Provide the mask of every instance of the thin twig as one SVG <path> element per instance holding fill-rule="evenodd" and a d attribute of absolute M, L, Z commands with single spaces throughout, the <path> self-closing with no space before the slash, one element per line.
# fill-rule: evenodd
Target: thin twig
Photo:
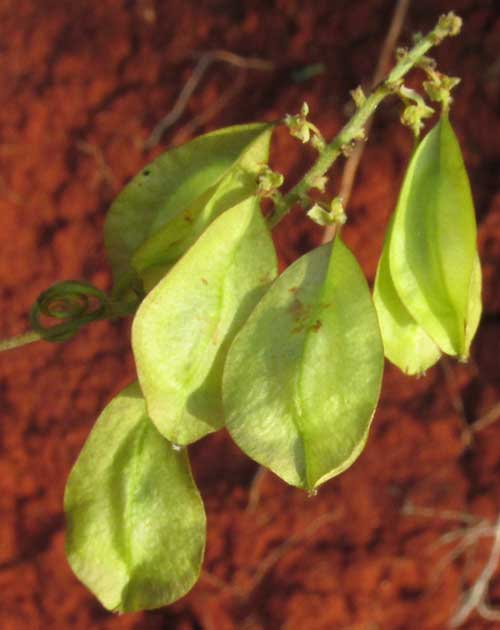
<path fill-rule="evenodd" d="M 437 510 L 432 508 L 420 507 L 407 503 L 403 508 L 402 512 L 408 515 L 421 516 L 427 518 L 441 518 L 458 521 L 472 525 L 448 532 L 439 538 L 438 544 L 443 545 L 458 542 L 446 556 L 434 568 L 434 575 L 436 580 L 447 565 L 475 547 L 480 538 L 493 537 L 493 544 L 487 561 L 481 573 L 464 595 L 461 603 L 449 622 L 449 628 L 459 628 L 475 610 L 487 620 L 500 620 L 500 609 L 493 608 L 488 604 L 487 600 L 490 583 L 500 561 L 500 514 L 494 524 L 485 519 L 481 519 L 473 514 L 451 510 Z M 436 542 L 431 546 L 436 548 Z"/>
<path fill-rule="evenodd" d="M 482 520 L 475 526 L 452 531 L 445 534 L 435 543 L 431 545 L 429 549 L 435 548 L 439 545 L 445 545 L 454 542 L 454 540 L 458 541 L 450 552 L 438 562 L 434 568 L 434 581 L 437 581 L 446 568 L 448 566 L 465 553 L 468 553 L 475 548 L 479 539 L 486 537 L 492 537 L 495 533 L 495 529 L 488 520 Z"/>
<path fill-rule="evenodd" d="M 479 519 L 476 523 L 465 527 L 461 527 L 447 532 L 440 536 L 438 540 L 432 543 L 428 548 L 431 550 L 451 544 L 461 539 L 476 539 L 482 536 L 492 536 L 492 527 L 489 521 L 485 519 Z"/>
<path fill-rule="evenodd" d="M 481 600 L 477 607 L 478 614 L 484 618 L 491 621 L 500 621 L 500 610 L 489 605 L 485 600 Z"/>
<path fill-rule="evenodd" d="M 117 180 L 112 170 L 108 164 L 101 148 L 96 145 L 84 141 L 76 142 L 76 148 L 83 153 L 94 158 L 97 166 L 97 175 L 93 183 L 93 187 L 101 181 L 108 183 L 114 189 L 117 185 Z"/>
<path fill-rule="evenodd" d="M 196 130 L 207 122 L 224 108 L 243 88 L 245 84 L 245 73 L 243 73 L 228 87 L 212 105 L 190 121 L 175 134 L 175 144 L 182 143 L 192 135 Z"/>
<path fill-rule="evenodd" d="M 181 91 L 173 107 L 160 121 L 155 127 L 144 145 L 145 151 L 157 146 L 166 130 L 176 123 L 182 115 L 192 95 L 198 86 L 207 70 L 214 61 L 221 61 L 239 68 L 246 69 L 253 69 L 263 71 L 270 71 L 275 67 L 271 62 L 257 58 L 246 58 L 225 50 L 217 50 L 200 53 L 197 63 L 191 75 Z M 226 95 L 221 106 L 213 108 L 209 117 L 203 114 L 199 116 L 195 128 L 201 124 L 200 119 L 204 122 L 211 116 L 218 112 L 234 94 L 229 97 Z"/>
<path fill-rule="evenodd" d="M 436 509 L 432 508 L 415 506 L 408 500 L 404 505 L 401 511 L 404 515 L 411 516 L 417 516 L 427 518 L 437 518 L 445 520 L 450 520 L 462 522 L 474 525 L 478 523 L 480 519 L 472 513 L 446 509 Z"/>
<path fill-rule="evenodd" d="M 467 619 L 474 610 L 486 612 L 489 617 L 500 618 L 500 611 L 490 608 L 486 602 L 489 586 L 500 560 L 500 514 L 496 520 L 494 539 L 490 554 L 482 572 L 473 585 L 466 593 L 460 606 L 450 620 L 449 625 L 452 628 L 460 627 Z"/>
<path fill-rule="evenodd" d="M 458 390 L 456 378 L 452 367 L 446 357 L 442 357 L 440 363 L 445 379 L 449 397 L 453 407 L 459 419 L 462 433 L 461 432 L 462 441 L 466 447 L 470 447 L 473 441 L 473 437 L 471 428 L 468 422 L 463 401 L 457 390 Z"/>
<path fill-rule="evenodd" d="M 233 589 L 233 590 L 238 591 L 237 585 L 230 584 L 221 578 L 206 570 L 203 570 L 200 575 L 200 580 L 205 582 L 219 591 L 225 591 Z"/>
<path fill-rule="evenodd" d="M 371 89 L 374 89 L 381 81 L 385 75 L 401 32 L 411 0 L 398 0 L 394 10 L 390 26 L 383 44 L 376 68 L 371 83 Z M 341 182 L 339 196 L 341 197 L 344 207 L 348 204 L 351 194 L 355 178 L 365 146 L 365 142 L 359 142 L 356 146 L 344 165 Z M 335 235 L 335 225 L 330 225 L 325 228 L 322 241 L 324 243 L 329 242 Z M 373 122 L 373 117 L 365 124 L 365 130 L 366 136 L 368 136 Z"/>
<path fill-rule="evenodd" d="M 500 419 L 500 401 L 498 401 L 492 408 L 481 417 L 469 426 L 469 431 L 475 433 L 484 429 L 494 423 Z"/>
<path fill-rule="evenodd" d="M 172 109 L 160 121 L 154 128 L 144 145 L 144 149 L 148 150 L 156 146 L 159 142 L 165 131 L 174 124 L 181 117 L 193 93 L 200 82 L 204 74 L 213 61 L 212 56 L 208 53 L 199 59 L 191 75 L 181 91 Z"/>
<path fill-rule="evenodd" d="M 262 466 L 259 466 L 253 478 L 250 486 L 249 493 L 248 501 L 246 511 L 249 512 L 253 512 L 257 507 L 260 500 L 261 492 L 261 487 L 264 480 L 267 475 L 267 469 Z"/>
<path fill-rule="evenodd" d="M 195 56 L 198 55 L 202 57 L 206 55 L 211 55 L 212 59 L 224 62 L 239 68 L 247 69 L 251 69 L 268 72 L 274 70 L 275 66 L 273 62 L 255 57 L 243 57 L 232 52 L 220 49 L 219 49 L 206 53 L 195 53 Z"/>

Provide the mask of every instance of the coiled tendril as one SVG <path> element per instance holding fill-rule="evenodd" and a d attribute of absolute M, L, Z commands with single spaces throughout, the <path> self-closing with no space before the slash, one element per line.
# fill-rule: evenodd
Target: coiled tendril
<path fill-rule="evenodd" d="M 108 316 L 108 299 L 105 293 L 87 283 L 76 281 L 66 281 L 57 283 L 40 294 L 30 312 L 29 318 L 32 329 L 44 339 L 53 342 L 63 342 L 72 338 L 79 330 L 83 326 L 91 322 Z M 42 322 L 43 317 L 62 321 L 60 323 L 49 325 Z"/>

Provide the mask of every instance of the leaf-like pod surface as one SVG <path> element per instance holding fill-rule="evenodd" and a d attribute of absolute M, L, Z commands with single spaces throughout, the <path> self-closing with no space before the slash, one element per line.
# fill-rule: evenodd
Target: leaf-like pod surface
<path fill-rule="evenodd" d="M 231 346 L 224 371 L 223 389 L 227 428 L 238 446 L 249 456 L 271 470 L 290 484 L 311 490 L 351 465 L 363 448 L 379 395 L 383 366 L 383 350 L 376 314 L 364 276 L 355 259 L 340 239 L 336 238 L 334 243 L 323 246 L 305 255 L 288 268 L 274 283 L 253 312 Z"/>
<path fill-rule="evenodd" d="M 186 450 L 177 451 L 161 436 L 146 414 L 145 404 L 137 384 L 133 384 L 116 396 L 99 417 L 68 479 L 65 496 L 65 508 L 67 520 L 66 550 L 69 562 L 76 575 L 96 596 L 107 609 L 125 612 L 161 607 L 175 601 L 186 593 L 198 578 L 203 556 L 205 540 L 205 515 L 202 501 L 192 477 Z"/>
<path fill-rule="evenodd" d="M 384 347 L 385 356 L 405 373 L 412 375 L 421 374 L 438 361 L 441 355 L 439 348 L 410 314 L 402 302 L 396 290 L 391 276 L 389 262 L 389 252 L 393 223 L 392 219 L 388 227 L 383 249 L 380 259 L 374 286 L 373 298 L 379 321 Z"/>
<path fill-rule="evenodd" d="M 276 256 L 270 234 L 260 210 L 258 198 L 252 197 L 222 214 L 213 222 L 185 255 L 146 297 L 136 314 L 132 331 L 132 342 L 140 383 L 146 399 L 149 414 L 162 434 L 174 443 L 188 444 L 221 427 L 223 423 L 221 383 L 223 366 L 229 343 L 277 274 Z"/>
<path fill-rule="evenodd" d="M 121 294 L 129 288 L 137 277 L 144 275 L 147 288 L 151 287 L 188 248 L 211 221 L 222 212 L 255 192 L 257 186 L 256 173 L 263 163 L 267 162 L 272 125 L 260 123 L 225 128 L 199 137 L 181 146 L 163 153 L 136 175 L 117 197 L 109 210 L 105 226 L 105 241 L 115 280 L 115 293 Z"/>
<path fill-rule="evenodd" d="M 469 307 L 470 288 L 476 256 L 476 226 L 471 192 L 459 145 L 447 117 L 442 115 L 439 123 L 431 130 L 420 144 L 411 160 L 402 186 L 395 215 L 389 253 L 389 260 L 391 275 L 398 294 L 411 315 L 441 349 L 445 353 L 467 359 L 471 336 L 466 334 Z M 481 306 L 472 308 L 476 313 Z"/>
<path fill-rule="evenodd" d="M 467 350 L 469 349 L 478 327 L 480 321 L 482 310 L 482 278 L 480 258 L 476 253 L 469 290 L 469 299 L 465 338 L 465 346 Z"/>

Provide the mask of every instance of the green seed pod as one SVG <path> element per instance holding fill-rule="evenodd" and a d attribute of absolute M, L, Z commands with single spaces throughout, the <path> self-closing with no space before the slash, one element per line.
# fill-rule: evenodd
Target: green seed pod
<path fill-rule="evenodd" d="M 388 271 L 399 299 L 411 317 L 442 352 L 466 360 L 481 312 L 481 283 L 476 242 L 476 221 L 470 187 L 459 145 L 447 116 L 443 115 L 438 123 L 419 145 L 410 162 L 400 193 L 388 246 Z M 393 304 L 390 308 L 393 317 L 398 318 Z M 377 300 L 380 306 L 380 277 Z"/>
<path fill-rule="evenodd" d="M 195 244 L 147 296 L 136 313 L 132 329 L 132 344 L 139 378 L 151 419 L 163 435 L 176 444 L 187 445 L 222 427 L 224 423 L 222 404 L 221 384 L 224 361 L 230 342 L 277 274 L 276 255 L 269 230 L 261 213 L 258 198 L 251 197 L 221 214 L 205 231 Z"/>
<path fill-rule="evenodd" d="M 374 288 L 373 298 L 379 321 L 386 358 L 408 375 L 422 374 L 439 360 L 441 353 L 438 347 L 411 315 L 401 300 L 394 285 L 390 271 L 389 262 L 389 252 L 394 220 L 393 216 L 388 227 L 383 249 L 377 271 Z"/>
<path fill-rule="evenodd" d="M 383 367 L 383 351 L 377 319 L 365 278 L 356 259 L 337 236 L 335 242 L 322 246 L 303 256 L 288 268 L 271 286 L 252 313 L 232 343 L 225 364 L 223 382 L 224 409 L 228 431 L 238 446 L 250 457 L 271 470 L 288 483 L 312 492 L 321 484 L 351 466 L 363 449 L 379 396 Z"/>
<path fill-rule="evenodd" d="M 76 575 L 96 596 L 107 609 L 119 612 L 130 612 L 168 605 L 188 592 L 198 578 L 204 553 L 206 521 L 203 504 L 191 473 L 187 451 L 177 449 L 162 437 L 150 420 L 138 384 L 134 383 L 121 392 L 108 404 L 97 421 L 69 477 L 65 494 L 65 508 L 67 523 L 66 550 L 69 563 Z"/>

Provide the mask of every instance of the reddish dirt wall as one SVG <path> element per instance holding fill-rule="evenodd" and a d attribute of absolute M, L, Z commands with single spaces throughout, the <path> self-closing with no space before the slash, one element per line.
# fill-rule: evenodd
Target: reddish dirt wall
<path fill-rule="evenodd" d="M 118 617 L 105 612 L 73 576 L 64 558 L 62 500 L 65 480 L 97 414 L 112 396 L 134 377 L 127 322 L 94 324 L 66 345 L 39 344 L 0 355 L 0 625 L 4 630 L 29 629 L 309 630 L 442 629 L 460 601 L 461 592 L 485 561 L 491 540 L 482 540 L 470 570 L 463 557 L 446 562 L 450 547 L 437 544 L 458 524 L 431 511 L 458 510 L 493 519 L 500 510 L 500 422 L 479 433 L 469 449 L 461 441 L 462 421 L 453 403 L 462 397 L 466 422 L 472 422 L 500 399 L 500 117 L 500 16 L 496 0 L 422 0 L 413 4 L 402 38 L 431 27 L 439 13 L 454 9 L 466 19 L 463 35 L 442 45 L 437 54 L 441 69 L 463 77 L 452 115 L 464 152 L 477 205 L 480 250 L 483 264 L 485 312 L 469 366 L 436 366 L 421 380 L 408 379 L 387 365 L 382 399 L 365 453 L 348 472 L 328 483 L 313 500 L 268 474 L 259 480 L 260 500 L 255 509 L 248 509 L 249 492 L 257 467 L 238 452 L 223 432 L 193 447 L 194 470 L 207 504 L 209 526 L 205 573 L 193 591 L 179 603 L 161 611 Z M 0 1 L 0 337 L 24 331 L 30 305 L 44 288 L 61 279 L 81 278 L 107 289 L 111 280 L 103 249 L 102 226 L 107 206 L 126 180 L 157 152 L 143 153 L 143 143 L 156 122 L 169 110 L 193 67 L 193 52 L 220 48 L 273 61 L 274 72 L 246 71 L 241 92 L 200 130 L 255 120 L 272 120 L 294 111 L 307 99 L 315 122 L 329 138 L 343 123 L 349 90 L 370 78 L 390 17 L 393 1 L 202 0 L 181 2 L 153 0 Z M 397 103 L 389 103 L 380 110 L 359 173 L 344 235 L 372 281 L 388 217 L 393 208 L 411 141 L 408 133 L 399 127 Z M 243 78 L 241 70 L 220 63 L 211 68 L 177 124 L 164 136 L 163 148 L 187 139 L 192 118 L 213 105 L 228 85 Z M 298 212 L 281 223 L 275 238 L 284 265 L 320 241 L 320 232 Z M 306 166 L 296 143 L 278 133 L 272 163 L 294 180 Z M 293 72 L 312 62 L 326 65 L 323 74 L 300 83 L 292 80 Z M 402 508 L 410 502 L 435 514 L 408 516 Z M 498 627 L 476 617 L 465 627 L 478 629 Z M 493 581 L 491 597 L 500 601 L 500 577 Z"/>

